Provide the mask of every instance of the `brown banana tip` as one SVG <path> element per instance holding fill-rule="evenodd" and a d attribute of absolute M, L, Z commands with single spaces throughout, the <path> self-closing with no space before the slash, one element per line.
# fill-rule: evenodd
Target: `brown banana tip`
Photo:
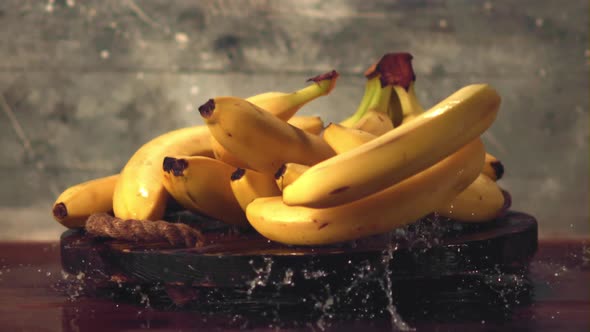
<path fill-rule="evenodd" d="M 235 181 L 240 179 L 245 175 L 246 171 L 245 169 L 241 168 L 237 168 L 231 175 L 231 181 Z"/>
<path fill-rule="evenodd" d="M 335 70 L 332 70 L 332 71 L 321 74 L 311 78 L 307 79 L 306 82 L 313 82 L 318 83 L 324 80 L 335 80 L 339 77 L 339 73 Z"/>
<path fill-rule="evenodd" d="M 512 203 L 512 198 L 509 192 L 503 189 L 501 190 L 504 197 L 504 202 L 502 207 L 500 210 L 499 217 L 504 215 L 510 208 Z"/>
<path fill-rule="evenodd" d="M 413 69 L 412 62 L 413 57 L 410 53 L 404 52 L 398 53 L 386 53 L 377 63 L 373 65 L 365 72 L 365 75 L 369 80 L 379 74 L 382 88 L 389 85 L 397 86 L 401 86 L 406 90 L 408 90 L 411 83 L 416 80 L 415 73 Z"/>
<path fill-rule="evenodd" d="M 286 166 L 284 163 L 283 166 L 282 164 L 276 172 L 275 171 L 274 178 L 277 180 L 283 176 L 286 171 Z"/>
<path fill-rule="evenodd" d="M 54 205 L 52 212 L 55 217 L 56 218 L 60 220 L 61 220 L 67 217 L 68 215 L 67 209 L 66 205 L 62 202 L 61 202 Z"/>
<path fill-rule="evenodd" d="M 203 118 L 209 118 L 212 114 L 215 108 L 215 101 L 212 99 L 210 99 L 202 105 L 198 107 L 198 109 L 200 113 Z"/>
<path fill-rule="evenodd" d="M 184 159 L 178 159 L 171 157 L 165 157 L 163 163 L 163 170 L 166 172 L 171 173 L 175 176 L 181 176 L 183 175 L 183 171 L 188 167 L 188 162 Z"/>
<path fill-rule="evenodd" d="M 490 163 L 490 165 L 493 169 L 496 177 L 496 180 L 499 180 L 503 177 L 504 173 L 504 167 L 502 163 L 498 160 Z"/>

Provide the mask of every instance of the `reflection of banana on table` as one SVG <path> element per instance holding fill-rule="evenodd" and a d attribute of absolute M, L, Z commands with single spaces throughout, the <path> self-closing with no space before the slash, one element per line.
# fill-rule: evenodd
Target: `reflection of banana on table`
<path fill-rule="evenodd" d="M 296 116 L 299 110 L 317 98 L 328 95 L 335 87 L 339 74 L 333 71 L 311 78 L 307 86 L 293 92 L 268 92 L 246 98 L 231 96 L 211 98 L 198 108 L 205 125 L 180 129 L 158 136 L 138 149 L 119 174 L 86 182 L 69 188 L 58 197 L 53 208 L 54 218 L 66 227 L 83 228 L 98 235 L 148 241 L 149 237 L 163 239 L 186 229 L 161 220 L 171 205 L 235 226 L 253 228 L 268 239 L 288 244 L 313 245 L 346 241 L 386 232 L 411 223 L 432 213 L 460 222 L 484 222 L 496 219 L 510 207 L 510 196 L 495 182 L 503 176 L 504 167 L 497 158 L 486 152 L 480 137 L 494 123 L 500 104 L 500 95 L 488 84 L 476 84 L 465 86 L 430 108 L 424 108 L 417 98 L 412 56 L 407 53 L 388 53 L 365 72 L 366 81 L 364 94 L 355 112 L 339 123 L 324 124 L 320 116 Z M 139 233 L 133 238 L 133 228 Z"/>

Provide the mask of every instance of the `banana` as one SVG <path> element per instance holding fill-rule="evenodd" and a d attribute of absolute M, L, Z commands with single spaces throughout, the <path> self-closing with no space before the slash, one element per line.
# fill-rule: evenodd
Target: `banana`
<path fill-rule="evenodd" d="M 367 112 L 361 119 L 350 127 L 356 129 L 362 130 L 362 131 L 370 133 L 374 135 L 379 136 L 385 133 L 394 128 L 393 123 L 389 116 L 385 113 L 380 112 L 373 110 Z"/>
<path fill-rule="evenodd" d="M 323 133 L 323 138 L 337 154 L 340 154 L 357 147 L 376 138 L 377 136 L 373 134 L 357 129 L 345 127 L 335 123 L 330 123 L 325 129 Z"/>
<path fill-rule="evenodd" d="M 313 165 L 336 154 L 323 139 L 317 135 L 310 134 L 287 123 L 266 111 L 247 101 L 236 97 L 219 97 L 208 101 L 199 108 L 200 113 L 207 124 L 212 135 L 225 148 L 241 160 L 246 160 L 251 169 L 273 175 L 281 165 L 287 162 L 294 162 L 309 165 Z"/>
<path fill-rule="evenodd" d="M 207 126 L 196 126 L 172 131 L 152 139 L 137 150 L 124 167 L 117 182 L 113 195 L 113 208 L 115 216 L 122 219 L 138 219 L 157 220 L 163 217 L 166 206 L 166 202 L 169 197 L 161 181 L 162 175 L 161 169 L 163 160 L 166 155 L 200 155 L 213 157 L 208 130 Z"/>
<path fill-rule="evenodd" d="M 248 225 L 244 213 L 234 195 L 230 183 L 230 178 L 235 168 L 213 158 L 198 156 L 192 157 L 165 157 L 161 165 L 162 183 L 171 196 L 181 205 L 188 210 L 206 215 L 229 224 L 241 226 Z"/>
<path fill-rule="evenodd" d="M 493 180 L 496 181 L 501 179 L 504 173 L 504 167 L 500 160 L 499 161 L 496 157 L 489 153 L 486 153 L 485 163 L 482 172 L 484 174 Z"/>
<path fill-rule="evenodd" d="M 251 203 L 255 199 L 261 197 L 268 197 L 280 195 L 280 191 L 272 175 L 260 173 L 255 171 L 238 168 L 232 173 L 230 185 L 234 195 L 240 206 L 245 213 L 247 205 Z"/>
<path fill-rule="evenodd" d="M 492 179 L 482 173 L 462 192 L 451 201 L 434 210 L 441 215 L 458 221 L 467 222 L 479 222 L 492 220 L 500 216 L 507 210 L 510 205 L 510 199 Z"/>
<path fill-rule="evenodd" d="M 266 110 L 282 120 L 287 121 L 302 107 L 308 103 L 322 96 L 328 95 L 334 88 L 339 75 L 335 70 L 322 74 L 306 80 L 314 83 L 302 89 L 290 93 L 276 92 L 269 92 L 249 97 L 246 100 L 262 109 Z"/>
<path fill-rule="evenodd" d="M 351 240 L 375 234 L 383 233 L 412 222 L 430 213 L 443 202 L 447 202 L 464 190 L 480 173 L 484 159 L 484 146 L 478 138 L 457 151 L 430 167 L 382 191 L 347 204 L 328 208 L 312 208 L 301 206 L 288 206 L 282 200 L 281 196 L 257 199 L 248 205 L 246 213 L 250 223 L 260 234 L 274 241 L 296 245 L 319 245 Z"/>
<path fill-rule="evenodd" d="M 68 188 L 59 195 L 53 206 L 52 212 L 55 220 L 64 226 L 70 228 L 83 228 L 88 217 L 93 213 L 108 212 L 112 211 L 113 207 L 113 194 L 119 175 L 117 174 L 84 182 Z"/>
<path fill-rule="evenodd" d="M 323 130 L 323 120 L 318 116 L 294 116 L 286 122 L 309 133 L 317 135 Z M 228 151 L 211 135 L 211 145 L 215 158 L 237 168 L 250 168 L 246 162 L 239 159 Z"/>
<path fill-rule="evenodd" d="M 298 128 L 311 134 L 319 135 L 322 131 L 324 129 L 324 125 L 323 121 L 320 116 L 294 116 L 287 121 L 291 125 Z"/>
<path fill-rule="evenodd" d="M 475 84 L 462 88 L 408 124 L 394 129 L 358 147 L 319 163 L 311 168 L 283 190 L 283 199 L 286 205 L 302 205 L 312 207 L 328 207 L 348 203 L 384 189 L 436 163 L 483 133 L 495 120 L 500 104 L 500 97 L 494 89 L 485 84 Z"/>
<path fill-rule="evenodd" d="M 286 163 L 280 167 L 278 171 L 274 175 L 276 183 L 281 193 L 283 189 L 290 184 L 302 174 L 311 167 L 310 166 L 294 163 Z"/>

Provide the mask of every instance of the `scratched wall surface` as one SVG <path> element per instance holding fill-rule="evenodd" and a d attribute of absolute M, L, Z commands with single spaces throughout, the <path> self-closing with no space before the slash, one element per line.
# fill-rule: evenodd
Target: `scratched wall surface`
<path fill-rule="evenodd" d="M 589 140 L 588 93 L 589 89 L 588 8 L 587 0 L 553 1 L 490 1 L 400 0 L 396 1 L 330 0 L 281 1 L 259 0 L 240 1 L 92 0 L 2 0 L 0 4 L 0 206 L 1 240 L 55 240 L 64 229 L 50 218 L 50 206 L 61 191 L 74 183 L 118 172 L 128 158 L 143 142 L 170 129 L 202 123 L 194 107 L 214 95 L 249 95 L 270 90 L 292 90 L 301 87 L 307 77 L 335 68 L 343 74 L 334 93 L 305 107 L 301 113 L 322 115 L 326 122 L 340 120 L 354 110 L 363 92 L 363 70 L 387 51 L 413 52 L 419 98 L 427 107 L 469 82 L 490 82 L 503 95 L 502 109 L 494 126 L 483 136 L 488 150 L 503 160 L 508 172 L 500 183 L 513 194 L 513 207 L 537 216 L 542 234 L 589 235 Z"/>

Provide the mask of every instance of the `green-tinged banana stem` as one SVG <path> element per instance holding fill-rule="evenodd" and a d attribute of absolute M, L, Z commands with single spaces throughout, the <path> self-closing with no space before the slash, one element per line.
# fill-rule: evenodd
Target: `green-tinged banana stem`
<path fill-rule="evenodd" d="M 340 123 L 341 125 L 349 127 L 353 125 L 363 117 L 369 108 L 374 99 L 378 96 L 380 89 L 380 81 L 378 75 L 366 81 L 364 94 L 358 107 L 354 114 L 349 117 L 341 122 Z"/>
<path fill-rule="evenodd" d="M 257 199 L 248 205 L 246 213 L 250 224 L 262 235 L 272 240 L 288 244 L 303 245 L 319 245 L 351 240 L 367 236 L 386 232 L 410 223 L 430 213 L 443 202 L 448 201 L 465 189 L 478 175 L 481 170 L 484 158 L 484 150 L 482 141 L 478 138 L 446 158 L 423 171 L 401 182 L 375 194 L 361 198 L 350 203 L 329 208 L 311 208 L 300 206 L 288 206 L 282 201 L 281 196 Z"/>

